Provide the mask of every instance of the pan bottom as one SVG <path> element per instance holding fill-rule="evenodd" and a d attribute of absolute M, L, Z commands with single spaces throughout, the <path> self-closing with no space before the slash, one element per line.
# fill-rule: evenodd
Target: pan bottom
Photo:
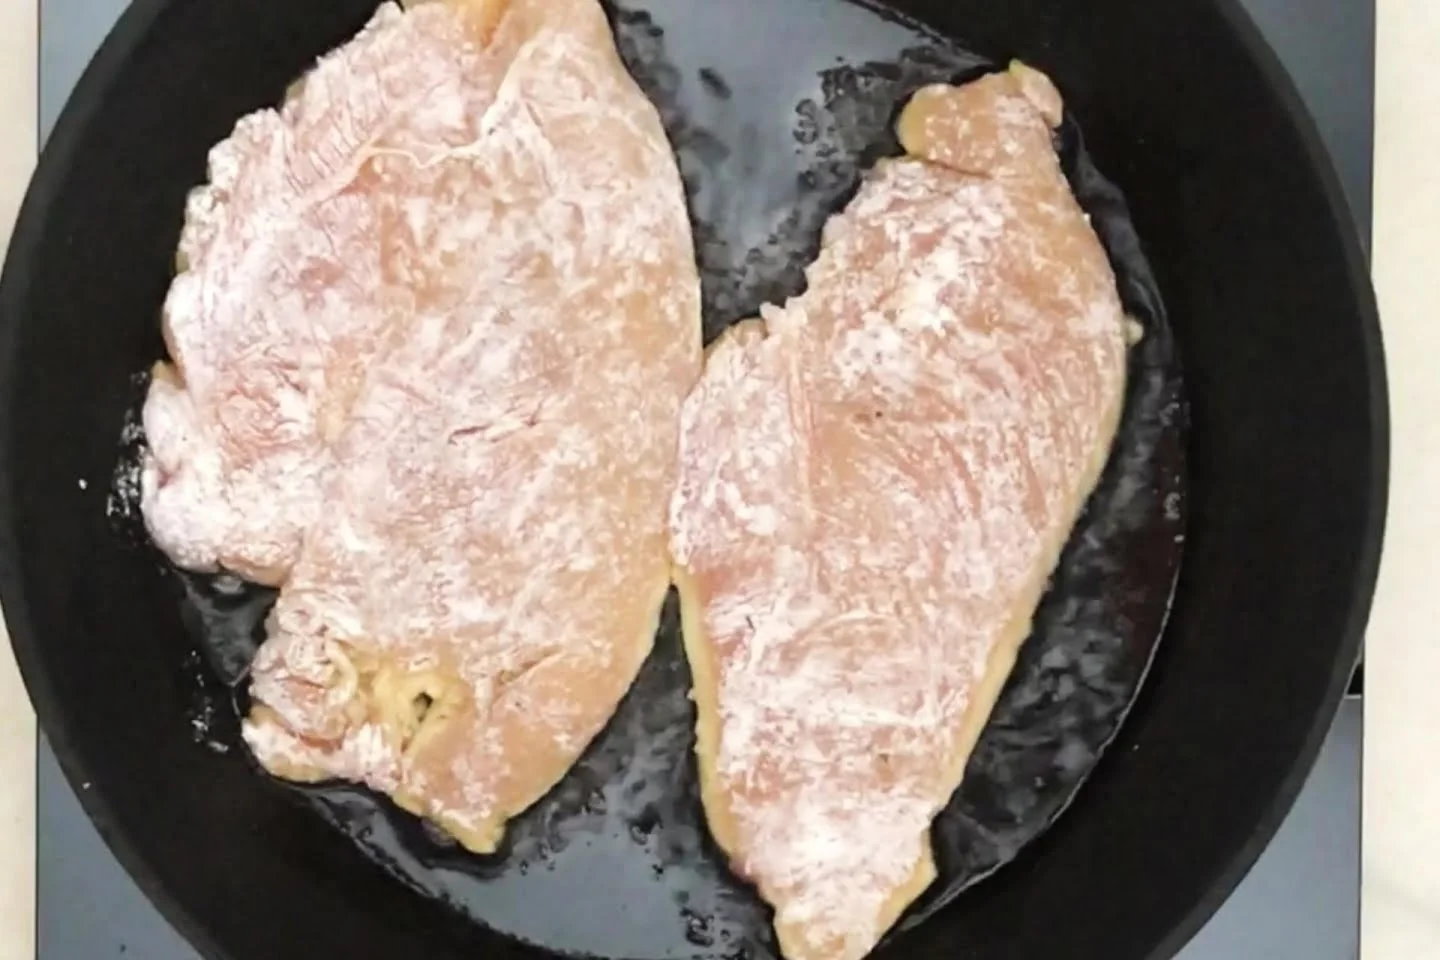
<path fill-rule="evenodd" d="M 882 9 L 834 0 L 625 0 L 610 7 L 621 54 L 661 113 L 687 186 L 702 277 L 707 342 L 728 325 L 800 290 L 824 221 L 848 200 L 873 160 L 899 151 L 888 128 L 912 91 L 929 82 L 964 80 L 990 68 L 990 62 Z M 1161 301 L 1120 195 L 1091 165 L 1072 117 L 1057 143 L 1072 183 L 1112 258 L 1127 307 L 1146 329 L 1131 357 L 1130 397 L 1109 467 L 1068 545 L 1014 672 L 956 792 L 933 831 L 940 879 L 896 928 L 898 935 L 1016 856 L 1057 818 L 1095 766 L 1135 698 L 1164 626 L 1184 542 L 1183 405 L 1179 369 Z M 694 717 L 673 596 L 662 619 L 655 650 L 611 723 L 557 788 L 512 823 L 497 855 L 477 858 L 368 790 L 345 786 L 292 789 L 408 888 L 447 903 L 487 927 L 552 952 L 616 958 L 774 957 L 768 910 L 749 887 L 733 877 L 705 830 L 692 751 Z M 210 666 L 231 686 L 243 710 L 243 679 L 274 594 L 225 580 L 187 578 L 186 617 Z"/>

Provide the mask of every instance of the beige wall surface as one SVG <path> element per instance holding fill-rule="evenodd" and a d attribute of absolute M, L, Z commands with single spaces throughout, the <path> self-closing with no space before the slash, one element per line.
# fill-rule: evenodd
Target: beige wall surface
<path fill-rule="evenodd" d="M 1440 640 L 1430 633 L 1440 622 L 1440 363 L 1440 135 L 1440 3 L 1435 0 L 1377 0 L 1377 86 L 1373 266 L 1384 331 L 1391 392 L 1392 440 L 1390 511 L 1379 587 L 1367 639 L 1362 897 L 1362 960 L 1417 960 L 1440 957 L 1440 739 Z"/>
<path fill-rule="evenodd" d="M 0 626 L 0 960 L 34 960 L 34 816 L 35 726 L 28 700 L 19 679 L 4 631 Z M 37 101 L 38 5 L 36 0 L 0 0 L 0 249 L 6 244 L 35 159 L 37 139 Z"/>

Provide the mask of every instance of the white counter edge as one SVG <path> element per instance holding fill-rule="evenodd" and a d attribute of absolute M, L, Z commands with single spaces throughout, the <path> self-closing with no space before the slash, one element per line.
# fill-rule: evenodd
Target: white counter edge
<path fill-rule="evenodd" d="M 1440 115 L 1440 5 L 1430 0 L 1377 0 L 1377 80 L 1373 266 L 1385 334 L 1391 396 L 1392 452 L 1389 518 L 1380 581 L 1367 639 L 1362 890 L 1362 960 L 1413 960 L 1440 955 L 1440 705 L 1440 640 L 1434 632 L 1440 619 L 1440 387 Z"/>
<path fill-rule="evenodd" d="M 35 953 L 35 721 L 4 631 L 0 625 L 0 786 L 0 920 L 0 960 L 33 960 Z M 38 2 L 34 0 L 0 0 L 0 250 L 8 241 L 13 221 L 35 162 L 37 138 L 38 78 Z"/>

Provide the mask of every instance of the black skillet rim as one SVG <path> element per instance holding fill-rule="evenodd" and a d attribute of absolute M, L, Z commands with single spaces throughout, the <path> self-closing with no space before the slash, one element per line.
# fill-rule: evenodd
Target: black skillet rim
<path fill-rule="evenodd" d="M 1341 242 L 1349 284 L 1355 295 L 1354 311 L 1363 328 L 1372 444 L 1369 502 L 1353 591 L 1353 604 L 1326 696 L 1338 709 L 1357 661 L 1377 581 L 1388 499 L 1390 429 L 1386 372 L 1378 309 L 1366 262 L 1340 182 L 1313 120 L 1283 65 L 1237 0 L 1213 0 L 1281 104 L 1322 187 Z M 104 798 L 80 787 L 88 780 L 85 761 L 65 730 L 63 706 L 58 702 L 30 625 L 22 591 L 19 559 L 9 548 L 14 542 L 13 494 L 10 478 L 11 427 L 9 417 L 0 417 L 0 601 L 20 671 L 41 725 L 71 787 L 113 854 L 157 909 L 203 955 L 222 959 L 231 955 L 156 876 L 143 853 L 115 826 L 116 816 Z M 78 141 L 93 113 L 105 102 L 107 92 L 171 0 L 135 0 L 125 10 L 76 85 L 41 156 L 18 217 L 0 283 L 0 375 L 14 368 L 29 265 L 43 235 L 47 209 L 72 161 Z M 1155 959 L 1174 957 L 1231 895 L 1273 837 L 1301 791 L 1333 721 L 1333 710 L 1317 715 L 1280 788 L 1252 834 L 1188 914 L 1156 948 Z"/>
<path fill-rule="evenodd" d="M 1380 317 L 1368 261 L 1354 226 L 1354 217 L 1328 149 L 1289 72 L 1239 0 L 1214 0 L 1215 5 L 1279 102 L 1301 142 L 1312 171 L 1318 176 L 1344 256 L 1347 283 L 1356 298 L 1353 306 L 1362 326 L 1366 375 L 1369 384 L 1368 411 L 1371 439 L 1369 493 L 1363 534 L 1356 565 L 1352 606 L 1326 692 L 1326 701 L 1334 706 L 1316 717 L 1277 792 L 1246 843 L 1212 880 L 1209 890 L 1159 944 L 1149 960 L 1171 960 L 1192 940 L 1232 895 L 1271 842 L 1302 791 L 1332 727 L 1358 665 L 1378 579 L 1388 507 L 1390 460 L 1390 420 L 1387 373 Z"/>

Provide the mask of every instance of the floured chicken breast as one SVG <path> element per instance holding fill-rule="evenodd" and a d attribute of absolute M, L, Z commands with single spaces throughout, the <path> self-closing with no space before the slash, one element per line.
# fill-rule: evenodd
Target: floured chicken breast
<path fill-rule="evenodd" d="M 441 825 L 474 851 L 492 851 L 507 819 L 546 793 L 606 723 L 648 653 L 669 577 L 665 505 L 674 487 L 680 403 L 700 372 L 699 285 L 681 182 L 658 117 L 624 69 L 597 0 L 438 0 L 405 10 L 386 4 L 357 39 L 319 62 L 280 109 L 246 117 L 210 157 L 211 182 L 192 196 L 164 324 L 174 364 L 158 370 L 144 413 L 150 448 L 142 508 L 156 542 L 185 568 L 233 571 L 282 589 L 252 672 L 253 711 L 243 732 L 262 764 L 284 778 L 360 780 Z"/>
<path fill-rule="evenodd" d="M 695 688 L 703 797 L 712 832 L 733 863 L 775 907 L 778 938 L 789 960 L 847 960 L 864 956 L 936 874 L 927 831 L 953 792 L 1012 665 L 1058 555 L 1107 458 L 1123 402 L 1127 328 L 1108 259 L 1063 176 L 1051 139 L 1062 102 L 1045 76 L 1018 65 L 965 86 L 924 88 L 898 121 L 906 157 L 880 163 L 848 208 L 828 224 L 804 294 L 733 330 L 713 348 L 705 374 L 683 409 L 680 480 L 671 507 L 671 533 Z"/>

